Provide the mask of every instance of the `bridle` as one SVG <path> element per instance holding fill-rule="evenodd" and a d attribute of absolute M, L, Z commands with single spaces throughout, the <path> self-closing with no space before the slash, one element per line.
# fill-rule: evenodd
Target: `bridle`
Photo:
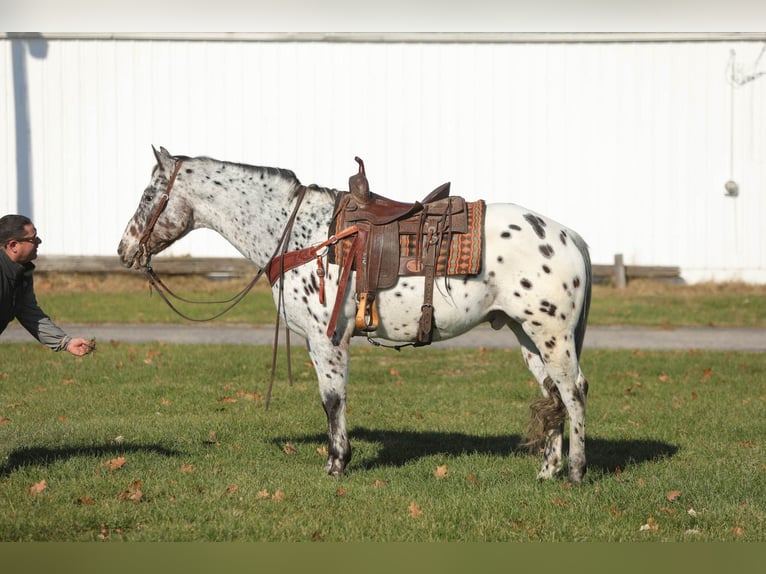
<path fill-rule="evenodd" d="M 163 194 L 139 240 L 139 246 L 136 256 L 139 262 L 139 268 L 147 279 L 163 300 L 175 313 L 187 320 L 199 322 L 211 321 L 226 313 L 242 300 L 268 270 L 274 271 L 275 263 L 279 270 L 279 291 L 272 362 L 271 377 L 265 404 L 268 410 L 275 375 L 277 351 L 278 347 L 280 315 L 284 298 L 283 282 L 285 269 L 284 260 L 295 219 L 306 193 L 307 187 L 303 185 L 298 186 L 295 206 L 287 222 L 273 254 L 266 265 L 257 272 L 255 276 L 245 288 L 230 299 L 215 301 L 193 301 L 177 295 L 168 288 L 149 264 L 151 256 L 148 250 L 148 240 L 159 218 L 168 204 L 170 195 L 183 161 L 177 158 L 174 169 Z M 226 308 L 210 317 L 200 319 L 191 317 L 183 313 L 170 301 L 170 297 L 183 302 L 197 304 L 229 304 Z M 288 379 L 292 385 L 289 331 L 287 327 L 285 331 L 288 369 Z"/>

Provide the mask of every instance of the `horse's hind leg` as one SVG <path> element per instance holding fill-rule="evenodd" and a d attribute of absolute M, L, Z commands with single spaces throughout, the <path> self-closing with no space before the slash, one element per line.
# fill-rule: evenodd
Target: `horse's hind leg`
<path fill-rule="evenodd" d="M 554 343 L 554 348 L 547 348 L 543 356 L 543 360 L 551 380 L 557 391 L 566 409 L 569 419 L 569 480 L 576 484 L 581 482 L 586 470 L 585 441 L 585 405 L 587 390 L 587 382 L 582 374 L 575 352 L 574 344 L 556 344 L 555 339 L 550 339 L 547 344 Z"/>
<path fill-rule="evenodd" d="M 330 475 L 338 477 L 342 475 L 346 466 L 351 459 L 351 448 L 346 427 L 346 391 L 348 376 L 349 336 L 345 337 L 338 346 L 334 346 L 324 334 L 309 340 L 308 350 L 316 371 L 318 379 L 320 398 L 328 420 L 328 457 L 325 467 L 326 472 Z"/>
<path fill-rule="evenodd" d="M 528 368 L 538 382 L 543 397 L 533 402 L 530 406 L 530 420 L 527 435 L 527 445 L 532 451 L 542 446 L 543 462 L 542 467 L 538 475 L 538 479 L 548 479 L 558 474 L 561 470 L 563 462 L 563 438 L 566 410 L 541 358 L 537 351 L 522 347 L 523 358 Z"/>
<path fill-rule="evenodd" d="M 565 415 L 569 416 L 570 426 L 569 455 L 569 480 L 574 483 L 580 483 L 586 471 L 585 442 L 585 402 L 587 391 L 587 382 L 580 369 L 573 337 L 569 335 L 556 337 L 529 330 L 526 323 L 521 329 L 514 329 L 522 345 L 525 362 L 538 381 L 544 398 L 532 404 L 533 423 L 537 417 L 540 438 L 544 437 L 543 464 L 537 478 L 544 479 L 550 478 L 560 471 L 562 464 L 562 449 Z M 530 440 L 538 438 L 533 435 Z"/>

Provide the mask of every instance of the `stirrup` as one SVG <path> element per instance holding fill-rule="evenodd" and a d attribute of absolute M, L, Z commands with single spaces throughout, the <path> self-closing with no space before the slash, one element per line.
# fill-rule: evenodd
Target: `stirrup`
<path fill-rule="evenodd" d="M 355 324 L 357 329 L 363 332 L 371 332 L 377 330 L 379 322 L 377 311 L 377 304 L 373 297 L 370 297 L 370 293 L 360 293 L 358 296 L 358 304 Z"/>

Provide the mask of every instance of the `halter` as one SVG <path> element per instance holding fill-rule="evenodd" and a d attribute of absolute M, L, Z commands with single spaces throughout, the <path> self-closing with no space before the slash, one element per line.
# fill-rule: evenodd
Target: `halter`
<path fill-rule="evenodd" d="M 184 160 L 176 160 L 173 172 L 168 182 L 165 192 L 162 194 L 160 202 L 157 206 L 148 224 L 139 240 L 139 247 L 137 255 L 140 263 L 142 256 L 148 262 L 150 255 L 148 252 L 147 243 L 152 232 L 158 220 L 165 208 L 169 200 L 169 196 L 183 161 Z"/>

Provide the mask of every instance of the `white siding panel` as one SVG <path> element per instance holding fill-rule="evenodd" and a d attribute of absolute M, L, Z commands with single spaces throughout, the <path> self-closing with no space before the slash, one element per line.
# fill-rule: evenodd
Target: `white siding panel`
<path fill-rule="evenodd" d="M 405 200 L 419 199 L 443 181 L 452 181 L 453 192 L 468 198 L 516 202 L 552 216 L 580 231 L 590 244 L 594 262 L 609 263 L 615 253 L 623 253 L 628 264 L 680 265 L 687 280 L 738 279 L 766 282 L 766 238 L 762 223 L 766 208 L 766 75 L 732 87 L 726 76 L 732 50 L 741 76 L 766 70 L 762 42 L 552 43 L 365 43 L 91 39 L 0 40 L 0 120 L 5 128 L 0 135 L 1 210 L 16 211 L 18 106 L 13 89 L 21 80 L 12 60 L 12 42 L 23 43 L 29 121 L 32 176 L 33 214 L 48 254 L 112 255 L 154 164 L 150 145 L 166 147 L 170 152 L 293 169 L 302 181 L 345 189 L 357 154 L 365 160 L 373 190 Z M 177 243 L 169 253 L 202 256 L 233 256 L 237 252 L 213 232 L 197 231 Z M 725 197 L 723 185 L 731 177 L 741 186 L 738 198 Z"/>

